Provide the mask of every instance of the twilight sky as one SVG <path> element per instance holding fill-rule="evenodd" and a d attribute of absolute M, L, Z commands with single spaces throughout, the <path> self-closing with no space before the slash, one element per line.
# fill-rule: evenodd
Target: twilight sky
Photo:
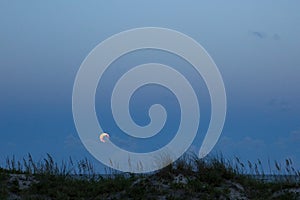
<path fill-rule="evenodd" d="M 287 1 L 260 0 L 244 1 L 173 1 L 109 1 L 18 1 L 2 0 L 0 4 L 0 155 L 2 164 L 5 157 L 15 155 L 18 159 L 30 152 L 36 160 L 41 158 L 48 152 L 59 160 L 71 156 L 78 159 L 83 156 L 93 159 L 82 145 L 75 128 L 72 113 L 72 90 L 76 74 L 83 60 L 94 47 L 109 36 L 128 29 L 149 26 L 170 28 L 181 32 L 193 38 L 205 48 L 214 60 L 222 75 L 226 89 L 228 105 L 227 117 L 222 134 L 214 150 L 229 158 L 237 156 L 244 160 L 276 160 L 281 161 L 286 158 L 291 158 L 298 169 L 300 168 L 300 54 L 300 25 L 300 2 L 295 0 Z M 154 51 L 142 51 L 117 60 L 114 67 L 102 81 L 105 84 L 98 88 L 96 98 L 96 107 L 98 116 L 107 112 L 107 107 L 97 104 L 109 84 L 110 78 L 119 73 L 117 66 L 129 67 L 138 64 L 156 61 L 176 66 L 186 65 L 177 58 L 164 52 Z M 141 125 L 148 123 L 145 116 L 137 111 L 143 110 L 145 98 L 151 103 L 159 101 L 151 95 L 146 95 L 147 91 L 151 94 L 154 90 L 163 93 L 167 99 L 173 99 L 172 94 L 160 87 L 145 88 L 136 93 L 132 105 L 133 118 Z M 198 137 L 190 148 L 197 149 L 201 146 L 202 133 L 207 127 L 209 116 L 209 98 L 203 83 L 199 79 L 199 91 L 204 92 L 198 95 L 203 97 L 201 111 L 203 116 Z M 119 138 L 118 144 L 132 149 L 139 144 L 146 148 L 160 147 L 173 136 L 165 134 L 156 141 L 138 141 L 128 138 Z M 176 127 L 175 122 L 179 120 L 176 116 L 178 104 L 175 99 L 169 107 L 172 123 L 167 124 L 166 130 L 171 132 Z M 106 127 L 111 131 L 116 131 L 108 118 L 104 118 Z M 161 100 L 162 105 L 169 103 Z"/>

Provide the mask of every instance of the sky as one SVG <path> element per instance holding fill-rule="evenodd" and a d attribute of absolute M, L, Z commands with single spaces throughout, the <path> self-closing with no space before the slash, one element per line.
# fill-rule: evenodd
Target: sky
<path fill-rule="evenodd" d="M 287 1 L 256 0 L 248 1 L 178 1 L 174 0 L 158 1 L 140 1 L 136 0 L 126 1 L 19 1 L 1 0 L 0 6 L 0 158 L 15 155 L 18 159 L 30 152 L 36 160 L 40 159 L 50 152 L 57 161 L 71 156 L 75 158 L 87 157 L 99 164 L 82 145 L 73 121 L 72 108 L 72 91 L 77 71 L 85 58 L 94 47 L 110 36 L 129 29 L 141 27 L 162 27 L 177 30 L 191 37 L 203 46 L 213 59 L 222 75 L 226 90 L 227 100 L 227 116 L 222 134 L 212 153 L 220 152 L 229 159 L 237 156 L 244 160 L 254 161 L 258 159 L 282 161 L 287 158 L 291 158 L 298 169 L 300 168 L 300 89 L 300 58 L 299 54 L 300 42 L 299 10 L 300 2 L 295 0 Z M 97 89 L 96 100 L 97 115 L 110 132 L 118 132 L 106 106 L 97 102 L 102 98 L 107 88 L 111 88 L 111 78 L 123 72 L 117 68 L 120 64 L 125 67 L 154 61 L 168 64 L 175 67 L 188 65 L 173 55 L 163 52 L 147 50 L 130 54 L 126 57 L 118 59 Z M 169 110 L 170 122 L 166 124 L 166 131 L 171 133 L 178 127 L 178 103 L 172 94 L 164 88 L 154 86 L 143 88 L 135 94 L 131 106 L 133 119 L 140 125 L 147 125 L 146 107 L 158 101 Z M 209 97 L 203 81 L 199 78 L 193 81 L 200 84 L 198 97 L 201 101 L 201 119 L 199 133 L 190 149 L 198 149 L 209 121 Z M 122 137 L 118 141 L 118 145 L 142 151 L 160 147 L 171 138 L 171 134 L 161 134 L 157 140 L 145 141 Z M 163 100 L 152 95 L 154 91 L 165 95 Z M 168 104 L 168 99 L 172 99 L 172 105 Z M 193 74 L 183 69 L 184 73 Z"/>

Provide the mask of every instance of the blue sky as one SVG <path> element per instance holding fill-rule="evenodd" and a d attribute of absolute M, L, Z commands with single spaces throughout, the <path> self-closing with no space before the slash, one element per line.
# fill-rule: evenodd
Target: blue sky
<path fill-rule="evenodd" d="M 268 159 L 281 161 L 286 158 L 293 158 L 296 167 L 300 167 L 300 94 L 299 90 L 300 80 L 300 58 L 299 54 L 300 42 L 300 25 L 299 1 L 212 1 L 151 1 L 145 2 L 137 1 L 66 1 L 62 2 L 57 0 L 45 2 L 35 1 L 0 1 L 0 141 L 0 159 L 14 155 L 20 158 L 29 152 L 38 160 L 48 152 L 59 160 L 71 156 L 78 158 L 84 156 L 93 159 L 81 144 L 74 125 L 72 114 L 72 91 L 76 73 L 87 54 L 100 42 L 112 35 L 125 30 L 138 27 L 153 26 L 169 28 L 185 33 L 201 44 L 209 53 L 217 65 L 222 75 L 226 89 L 228 104 L 227 118 L 221 137 L 214 150 L 221 152 L 227 157 L 239 156 L 245 160 Z M 156 60 L 177 64 L 176 58 L 166 58 L 154 52 Z M 147 52 L 142 52 L 143 56 L 137 59 L 133 57 L 122 62 L 129 64 L 140 60 L 147 61 Z M 203 117 L 205 125 L 201 126 L 204 131 L 208 110 L 205 105 Z M 199 148 L 200 143 L 194 142 L 192 148 Z M 203 96 L 205 104 L 207 100 L 204 88 Z M 135 119 L 144 119 L 137 114 Z M 172 98 L 171 94 L 165 94 Z"/>

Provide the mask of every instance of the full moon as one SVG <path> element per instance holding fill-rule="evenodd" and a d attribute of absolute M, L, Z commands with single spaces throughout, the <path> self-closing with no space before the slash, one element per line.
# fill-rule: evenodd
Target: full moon
<path fill-rule="evenodd" d="M 106 141 L 104 140 L 104 136 L 105 137 L 109 138 L 109 134 L 105 133 L 101 133 L 99 137 L 101 142 L 105 143 Z"/>

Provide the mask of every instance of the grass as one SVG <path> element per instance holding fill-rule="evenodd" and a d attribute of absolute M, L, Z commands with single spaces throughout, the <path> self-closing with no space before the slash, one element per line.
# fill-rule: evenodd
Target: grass
<path fill-rule="evenodd" d="M 250 199 L 300 199 L 299 188 L 300 172 L 295 169 L 291 159 L 286 159 L 284 163 L 280 163 L 275 160 L 273 168 L 270 161 L 268 161 L 268 170 L 264 169 L 261 161 L 252 162 L 248 161 L 244 162 L 237 157 L 232 161 L 226 159 L 222 156 L 208 157 L 199 160 L 196 156 L 189 154 L 185 155 L 175 162 L 162 169 L 150 174 L 138 174 L 122 173 L 109 169 L 105 170 L 109 176 L 104 176 L 96 173 L 92 163 L 85 158 L 76 162 L 71 159 L 59 163 L 55 162 L 51 155 L 47 154 L 45 158 L 35 162 L 29 153 L 28 156 L 21 161 L 16 161 L 14 157 L 6 159 L 6 166 L 0 168 L 0 199 L 7 199 L 10 195 L 15 195 L 24 199 L 157 199 L 160 195 L 167 199 L 188 199 L 192 198 L 211 199 L 235 199 L 232 195 L 235 190 L 241 195 Z M 31 183 L 26 187 L 26 181 Z M 178 176 L 183 179 L 178 181 Z M 265 180 L 266 177 L 272 180 Z"/>

